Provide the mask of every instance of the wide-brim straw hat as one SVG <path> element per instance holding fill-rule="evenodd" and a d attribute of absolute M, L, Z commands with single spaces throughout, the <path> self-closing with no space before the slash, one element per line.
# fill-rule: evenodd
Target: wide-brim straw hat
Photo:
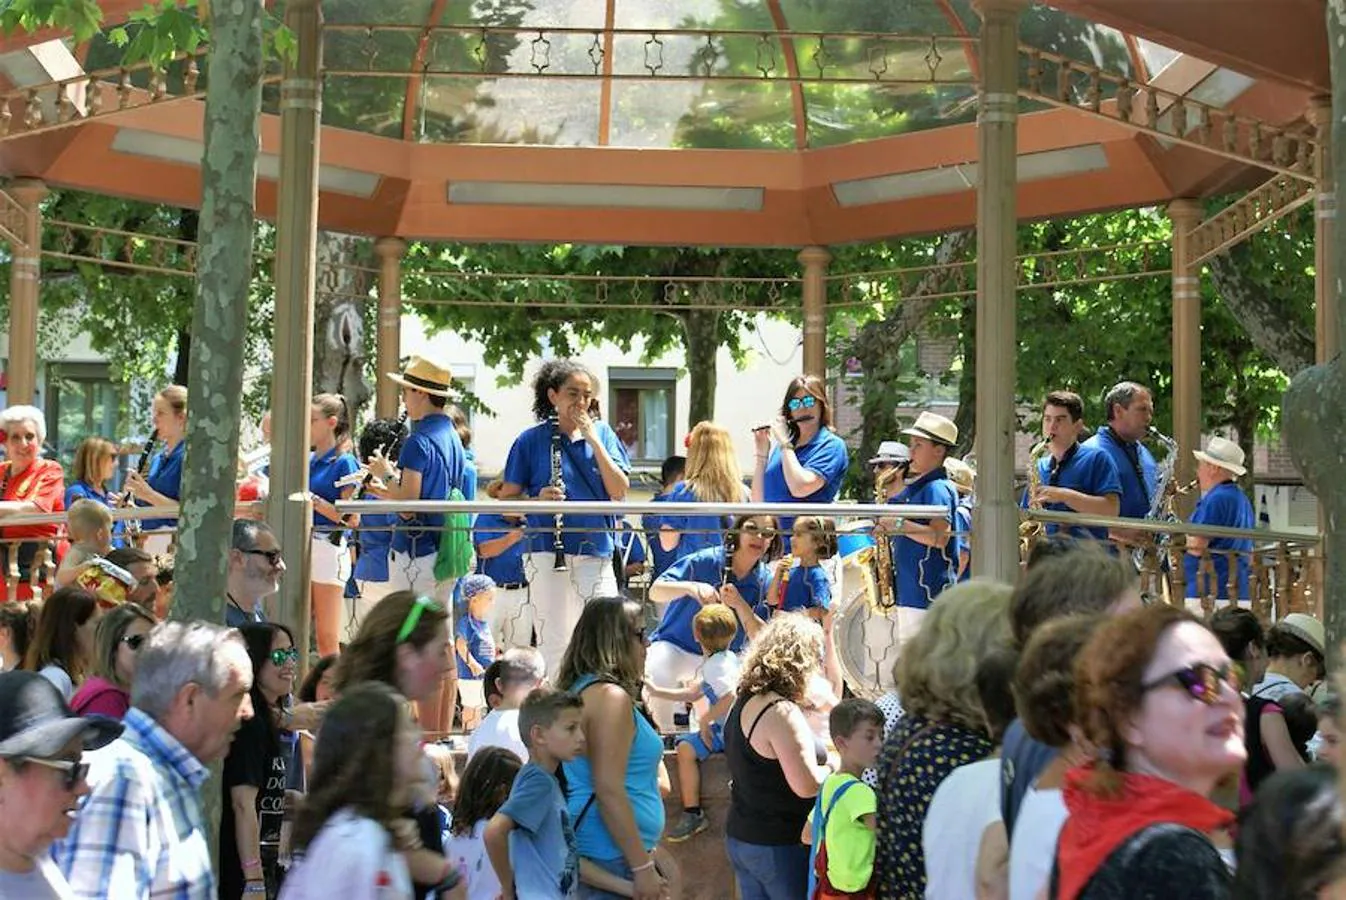
<path fill-rule="evenodd" d="M 921 437 L 949 447 L 956 446 L 958 438 L 958 428 L 952 420 L 932 412 L 926 411 L 920 413 L 916 420 L 910 428 L 904 429 L 901 433 L 908 436 Z"/>
<path fill-rule="evenodd" d="M 944 462 L 944 467 L 949 479 L 961 493 L 971 493 L 975 484 L 975 470 L 968 464 L 959 458 L 946 458 Z"/>
<path fill-rule="evenodd" d="M 1325 651 L 1326 643 L 1324 626 L 1319 620 L 1310 615 L 1302 613 L 1290 613 L 1277 622 L 1274 626 L 1301 639 L 1317 652 L 1320 657 L 1325 657 Z"/>
<path fill-rule="evenodd" d="M 1205 451 L 1193 450 L 1194 457 L 1199 460 L 1226 470 L 1239 477 L 1245 475 L 1247 470 L 1243 464 L 1245 460 L 1245 454 L 1242 448 L 1235 442 L 1219 436 L 1210 437 Z"/>
<path fill-rule="evenodd" d="M 452 380 L 452 374 L 449 367 L 419 356 L 412 356 L 402 373 L 386 373 L 387 377 L 400 385 L 435 396 L 446 398 L 450 396 L 449 386 Z"/>

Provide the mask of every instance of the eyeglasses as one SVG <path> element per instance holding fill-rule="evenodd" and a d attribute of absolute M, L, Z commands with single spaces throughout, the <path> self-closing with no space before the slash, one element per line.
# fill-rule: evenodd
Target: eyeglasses
<path fill-rule="evenodd" d="M 796 411 L 802 408 L 808 409 L 814 407 L 817 401 L 815 397 L 811 395 L 807 395 L 801 398 L 791 398 L 788 402 L 787 406 L 790 411 Z"/>
<path fill-rule="evenodd" d="M 774 536 L 775 532 L 774 529 L 758 525 L 756 522 L 749 521 L 743 524 L 740 529 L 741 534 L 755 536 L 759 535 L 768 539 Z"/>
<path fill-rule="evenodd" d="M 125 635 L 119 641 L 124 644 L 134 651 L 138 651 L 144 642 L 146 637 L 144 634 L 136 634 L 132 635 Z"/>
<path fill-rule="evenodd" d="M 1232 664 L 1228 663 L 1218 668 L 1204 663 L 1197 663 L 1161 677 L 1141 686 L 1143 691 L 1147 692 L 1161 687 L 1174 685 L 1182 688 L 1195 700 L 1206 705 L 1213 705 L 1219 700 L 1221 683 L 1228 684 L 1236 693 L 1239 689 L 1239 678 Z"/>
<path fill-rule="evenodd" d="M 291 647 L 292 648 L 279 649 L 271 651 L 269 658 L 273 665 L 280 667 L 288 663 L 294 664 L 298 661 L 300 654 L 297 648 Z"/>
<path fill-rule="evenodd" d="M 423 613 L 427 608 L 437 612 L 443 612 L 442 608 L 432 598 L 423 595 L 416 598 L 405 619 L 398 633 L 395 643 L 400 644 L 406 641 L 418 625 Z"/>
<path fill-rule="evenodd" d="M 64 773 L 63 786 L 67 791 L 73 791 L 81 781 L 85 780 L 89 771 L 89 764 L 80 761 L 61 759 L 48 759 L 36 757 L 19 757 L 18 761 L 25 764 L 29 763 Z"/>
<path fill-rule="evenodd" d="M 272 567 L 278 566 L 282 560 L 282 550 L 278 548 L 270 550 L 253 549 L 241 551 L 245 554 L 264 557 Z"/>

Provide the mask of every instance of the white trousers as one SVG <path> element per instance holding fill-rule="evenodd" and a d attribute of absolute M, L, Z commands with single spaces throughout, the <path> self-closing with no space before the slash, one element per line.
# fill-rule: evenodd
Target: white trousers
<path fill-rule="evenodd" d="M 657 641 L 649 645 L 646 653 L 645 676 L 657 687 L 667 689 L 682 687 L 690 683 L 701 669 L 703 658 L 700 654 L 692 654 L 668 641 Z M 674 730 L 674 714 L 683 704 L 673 701 L 650 698 L 647 705 L 650 712 L 660 730 L 667 733 Z"/>
<path fill-rule="evenodd" d="M 617 595 L 616 579 L 610 557 L 566 555 L 566 571 L 554 571 L 554 554 L 550 551 L 530 553 L 524 559 L 530 578 L 530 590 L 538 641 L 538 650 L 544 661 L 548 677 L 554 679 L 560 668 L 560 664 L 571 635 L 574 631 L 585 603 L 596 597 Z"/>
<path fill-rule="evenodd" d="M 495 639 L 498 653 L 511 648 L 525 648 L 531 646 L 535 615 L 535 611 L 530 599 L 530 591 L 528 587 L 506 590 L 497 588 L 490 616 L 490 627 Z"/>
<path fill-rule="evenodd" d="M 406 554 L 394 551 L 390 554 L 389 565 L 389 591 L 409 590 L 421 595 L 430 596 L 446 609 L 451 609 L 453 591 L 458 579 L 449 579 L 438 583 L 434 578 L 435 553 L 429 553 L 421 557 L 413 558 Z"/>

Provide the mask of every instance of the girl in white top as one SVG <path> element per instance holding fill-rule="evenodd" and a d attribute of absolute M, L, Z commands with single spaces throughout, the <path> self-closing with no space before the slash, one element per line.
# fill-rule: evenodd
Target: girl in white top
<path fill-rule="evenodd" d="M 453 811 L 451 831 L 445 847 L 445 854 L 466 884 L 466 900 L 494 900 L 501 895 L 501 885 L 487 856 L 483 838 L 485 826 L 506 800 L 523 761 L 510 750 L 496 745 L 483 748 L 472 757 L 463 774 Z"/>
<path fill-rule="evenodd" d="M 419 749 L 420 732 L 411 719 L 406 701 L 385 684 L 369 682 L 350 688 L 326 713 L 314 754 L 314 765 L 308 781 L 308 793 L 300 804 L 292 835 L 295 861 L 282 887 L 280 900 L 325 900 L 337 896 L 351 900 L 410 900 L 414 896 L 410 873 L 400 847 L 407 822 L 397 820 L 407 805 L 424 757 Z"/>

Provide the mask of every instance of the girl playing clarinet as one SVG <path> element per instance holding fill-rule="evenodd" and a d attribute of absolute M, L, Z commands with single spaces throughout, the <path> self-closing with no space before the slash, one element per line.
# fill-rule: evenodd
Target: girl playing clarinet
<path fill-rule="evenodd" d="M 156 395 L 152 403 L 153 429 L 161 446 L 151 456 L 147 474 L 143 475 L 136 471 L 128 472 L 125 481 L 126 489 L 139 506 L 163 506 L 174 507 L 178 505 L 185 452 L 185 431 L 187 419 L 187 388 L 171 384 Z M 140 528 L 146 536 L 144 550 L 156 557 L 167 556 L 177 525 L 177 519 L 143 519 Z M 148 445 L 143 452 L 150 452 Z"/>

